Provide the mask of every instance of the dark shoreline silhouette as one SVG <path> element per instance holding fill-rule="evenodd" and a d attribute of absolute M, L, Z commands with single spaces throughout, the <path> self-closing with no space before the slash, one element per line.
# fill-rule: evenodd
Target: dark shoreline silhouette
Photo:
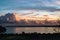
<path fill-rule="evenodd" d="M 60 25 L 23 25 L 21 26 L 5 26 L 8 27 L 60 27 Z"/>
<path fill-rule="evenodd" d="M 0 33 L 2 33 L 6 32 L 6 28 L 1 26 L 0 27 Z"/>
<path fill-rule="evenodd" d="M 32 33 L 28 33 L 22 32 L 22 34 L 0 34 L 0 40 L 60 40 L 60 33 L 56 33 L 52 34 L 48 33 L 50 34 L 47 34 L 43 33 L 45 34 L 35 33 L 37 32 Z"/>

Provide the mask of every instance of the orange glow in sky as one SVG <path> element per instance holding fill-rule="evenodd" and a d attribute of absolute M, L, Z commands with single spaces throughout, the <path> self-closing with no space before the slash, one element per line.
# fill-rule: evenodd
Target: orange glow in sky
<path fill-rule="evenodd" d="M 17 14 L 14 14 L 15 16 L 16 21 L 21 21 L 19 20 L 23 19 L 28 22 L 27 23 L 29 22 L 26 20 L 46 20 L 44 19 L 51 20 L 57 20 L 58 18 L 53 16 L 47 15 L 48 14 L 41 16 L 43 17 L 35 16 L 21 16 Z"/>
<path fill-rule="evenodd" d="M 20 21 L 20 16 L 16 14 L 14 14 L 16 21 Z"/>

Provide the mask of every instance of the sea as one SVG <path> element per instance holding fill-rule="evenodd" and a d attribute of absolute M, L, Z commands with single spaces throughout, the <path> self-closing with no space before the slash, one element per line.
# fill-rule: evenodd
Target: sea
<path fill-rule="evenodd" d="M 58 28 L 59 27 L 6 27 L 6 32 L 4 33 L 15 33 L 19 34 L 23 32 L 28 33 L 32 33 L 36 32 L 39 33 L 57 33 L 59 31 Z"/>

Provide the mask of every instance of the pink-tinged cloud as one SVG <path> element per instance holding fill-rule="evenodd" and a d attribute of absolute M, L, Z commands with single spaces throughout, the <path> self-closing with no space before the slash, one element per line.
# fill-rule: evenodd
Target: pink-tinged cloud
<path fill-rule="evenodd" d="M 58 5 L 60 5 L 60 1 L 58 1 L 54 2 Z"/>

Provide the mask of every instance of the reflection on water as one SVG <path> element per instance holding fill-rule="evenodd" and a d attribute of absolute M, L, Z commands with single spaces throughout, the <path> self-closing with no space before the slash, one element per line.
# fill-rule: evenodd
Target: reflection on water
<path fill-rule="evenodd" d="M 7 30 L 6 33 L 22 33 L 23 31 L 27 33 L 37 32 L 38 33 L 54 33 L 56 31 L 52 30 L 55 28 L 54 27 L 6 27 Z"/>

